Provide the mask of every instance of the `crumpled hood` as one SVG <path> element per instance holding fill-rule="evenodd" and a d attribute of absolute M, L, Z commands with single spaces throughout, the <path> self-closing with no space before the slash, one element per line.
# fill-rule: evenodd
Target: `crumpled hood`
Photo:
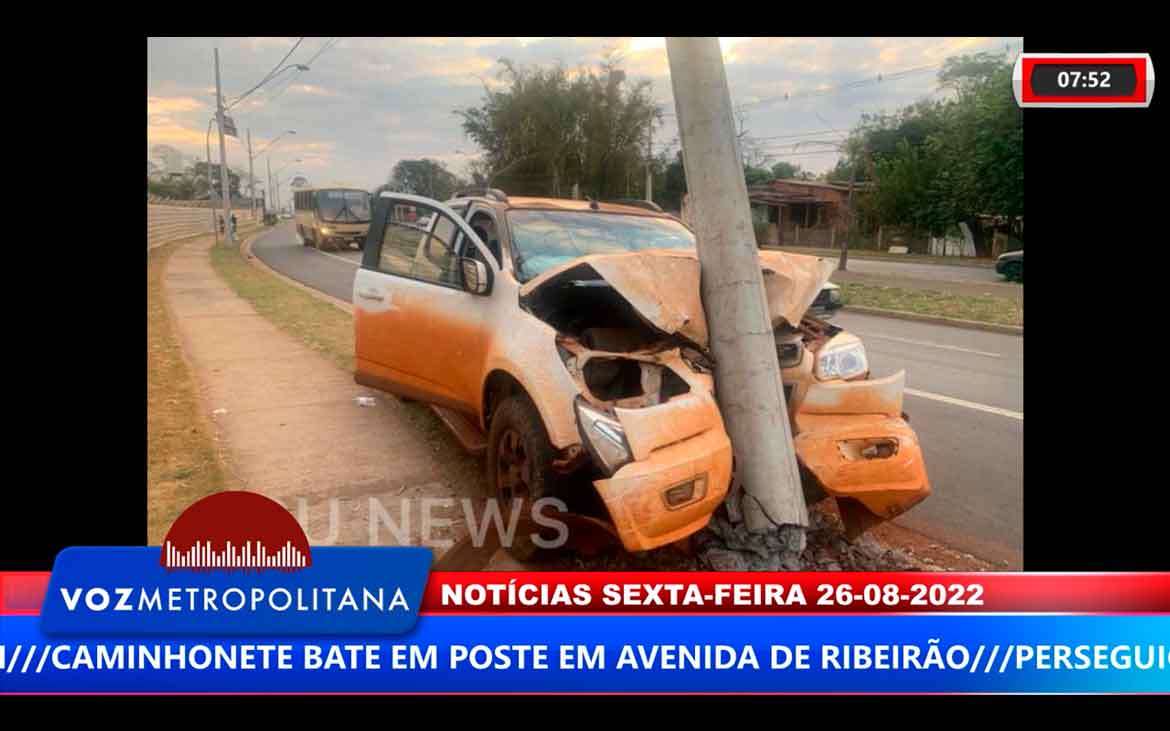
<path fill-rule="evenodd" d="M 657 250 L 653 251 L 593 255 L 576 259 L 546 271 L 522 286 L 520 294 L 522 303 L 540 290 L 542 298 L 561 283 L 576 280 L 604 279 L 647 321 L 665 333 L 681 335 L 705 350 L 709 347 L 708 330 L 700 295 L 700 268 L 697 252 Z M 834 270 L 834 263 L 818 257 L 774 251 L 759 251 L 772 328 L 783 322 L 796 327 Z"/>

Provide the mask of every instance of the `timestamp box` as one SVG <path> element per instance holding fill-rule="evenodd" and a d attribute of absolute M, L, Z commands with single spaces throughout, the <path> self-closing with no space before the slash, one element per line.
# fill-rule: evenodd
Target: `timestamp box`
<path fill-rule="evenodd" d="M 1027 108 L 1149 107 L 1153 95 L 1155 77 L 1151 56 L 1147 53 L 1109 53 L 1087 54 L 1023 53 L 1018 56 L 1013 69 L 1013 91 L 1019 106 Z"/>

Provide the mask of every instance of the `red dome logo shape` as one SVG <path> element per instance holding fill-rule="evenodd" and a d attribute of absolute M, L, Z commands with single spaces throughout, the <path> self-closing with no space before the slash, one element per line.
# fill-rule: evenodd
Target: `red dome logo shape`
<path fill-rule="evenodd" d="M 188 507 L 173 523 L 162 545 L 161 564 L 168 569 L 261 571 L 267 569 L 293 571 L 311 565 L 310 547 L 306 535 L 292 514 L 275 501 L 258 493 L 243 491 L 224 491 L 201 499 Z"/>

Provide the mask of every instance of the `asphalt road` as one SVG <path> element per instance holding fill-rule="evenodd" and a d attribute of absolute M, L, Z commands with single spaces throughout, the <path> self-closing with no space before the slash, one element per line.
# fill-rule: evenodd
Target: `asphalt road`
<path fill-rule="evenodd" d="M 1023 515 L 1023 337 L 842 312 L 832 322 L 855 333 L 865 341 L 873 375 L 882 376 L 903 368 L 908 372 L 905 409 L 922 442 L 933 494 L 895 522 L 943 543 L 1007 568 L 1022 569 Z M 357 250 L 328 254 L 300 245 L 289 223 L 255 241 L 251 251 L 275 270 L 333 296 L 351 302 L 353 277 L 361 255 Z"/>

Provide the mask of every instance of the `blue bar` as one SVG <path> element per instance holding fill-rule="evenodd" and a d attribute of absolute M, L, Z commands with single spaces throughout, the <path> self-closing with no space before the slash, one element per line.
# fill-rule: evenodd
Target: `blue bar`
<path fill-rule="evenodd" d="M 1170 616 L 891 615 L 868 616 L 423 616 L 407 635 L 332 637 L 46 636 L 39 631 L 39 617 L 0 616 L 0 691 L 11 692 L 586 692 L 715 692 L 1170 693 Z M 80 645 L 96 660 L 98 646 L 167 645 L 177 648 L 211 648 L 180 654 L 189 659 L 212 654 L 215 648 L 250 643 L 284 645 L 290 654 L 293 669 L 245 670 L 73 670 L 56 668 L 53 657 L 65 664 L 77 659 Z M 760 669 L 617 669 L 623 645 L 634 653 L 665 645 L 724 645 L 741 660 L 750 646 Z M 918 649 L 921 663 L 933 645 L 947 667 L 895 669 L 823 669 L 822 655 L 828 645 L 836 647 L 841 660 L 844 646 L 866 647 L 872 654 L 878 645 Z M 449 663 L 453 646 L 486 646 L 489 652 L 515 644 L 548 646 L 548 669 L 473 669 L 466 661 L 452 670 Z M 302 661 L 307 644 L 328 652 L 349 645 L 377 645 L 381 660 L 380 669 L 306 670 Z M 603 647 L 604 669 L 561 669 L 560 646 Z M 389 664 L 393 646 L 433 651 L 437 668 L 392 669 Z M 772 645 L 808 647 L 810 669 L 772 669 Z M 1066 662 L 1091 664 L 1087 669 L 1052 669 L 1056 650 L 1042 646 L 1069 646 Z M 1016 664 L 1020 645 L 1048 657 L 1049 670 L 1033 661 Z M 1156 665 L 1150 670 L 1132 667 L 1132 646 L 1139 646 L 1143 660 L 1153 651 Z M 1091 669 L 1097 659 L 1104 659 L 1107 669 Z"/>

